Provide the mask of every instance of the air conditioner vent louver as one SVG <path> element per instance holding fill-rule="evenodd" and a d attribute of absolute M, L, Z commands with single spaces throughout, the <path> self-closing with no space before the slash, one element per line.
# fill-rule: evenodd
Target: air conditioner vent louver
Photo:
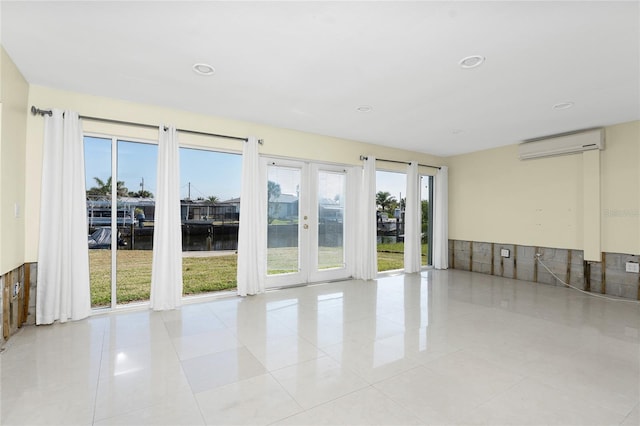
<path fill-rule="evenodd" d="M 522 160 L 545 157 L 572 154 L 595 149 L 603 150 L 605 146 L 604 129 L 594 129 L 587 131 L 551 136 L 545 138 L 528 141 L 519 144 L 519 158 Z"/>

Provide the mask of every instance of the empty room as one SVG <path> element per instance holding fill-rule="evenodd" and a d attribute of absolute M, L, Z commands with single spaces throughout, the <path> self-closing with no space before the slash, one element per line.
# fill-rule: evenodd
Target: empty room
<path fill-rule="evenodd" d="M 640 1 L 22 1 L 2 0 L 0 12 L 0 425 L 640 425 Z"/>

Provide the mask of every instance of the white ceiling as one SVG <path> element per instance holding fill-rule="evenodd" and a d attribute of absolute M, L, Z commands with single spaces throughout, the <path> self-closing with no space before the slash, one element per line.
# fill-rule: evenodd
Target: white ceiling
<path fill-rule="evenodd" d="M 640 119 L 640 5 L 638 1 L 613 2 L 562 1 L 384 2 L 178 2 L 153 1 L 133 2 L 15 2 L 1 1 L 1 42 L 27 80 L 32 84 L 158 105 L 446 156 L 505 145 L 536 137 Z M 477 69 L 461 69 L 458 61 L 469 55 L 484 55 L 487 61 Z M 205 77 L 192 72 L 193 63 L 210 63 L 216 70 L 215 76 Z M 552 106 L 560 102 L 574 102 L 574 108 L 555 111 Z M 364 114 L 355 108 L 370 104 L 372 111 Z"/>

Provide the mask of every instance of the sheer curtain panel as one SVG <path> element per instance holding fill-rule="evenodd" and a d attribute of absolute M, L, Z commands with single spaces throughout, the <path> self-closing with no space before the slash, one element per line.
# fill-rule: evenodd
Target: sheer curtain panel
<path fill-rule="evenodd" d="M 179 144 L 175 127 L 170 125 L 165 131 L 165 126 L 160 126 L 159 131 L 157 175 L 157 188 L 154 223 L 152 271 L 151 285 L 150 306 L 153 310 L 165 310 L 174 309 L 181 305 L 183 284 L 182 277 L 182 238 L 180 204 Z"/>
<path fill-rule="evenodd" d="M 258 147 L 258 140 L 254 137 L 249 137 L 243 148 L 242 179 L 241 188 L 238 245 L 237 280 L 237 293 L 241 296 L 253 295 L 264 292 L 265 288 L 266 264 L 266 218 L 267 210 L 266 191 L 267 183 L 263 177 L 267 175 L 260 166 Z"/>
<path fill-rule="evenodd" d="M 437 173 L 435 177 L 434 206 L 434 227 L 433 242 L 434 246 L 433 257 L 433 261 L 435 269 L 448 269 L 448 167 L 442 166 Z"/>
<path fill-rule="evenodd" d="M 362 184 L 361 190 L 359 194 L 359 207 L 357 228 L 358 236 L 355 249 L 355 279 L 371 280 L 377 278 L 377 249 L 376 208 L 375 194 L 376 188 L 376 162 L 375 157 L 369 156 L 364 161 Z"/>
<path fill-rule="evenodd" d="M 405 208 L 404 250 L 404 271 L 407 273 L 419 272 L 421 268 L 421 225 L 420 202 L 420 194 L 418 168 L 418 162 L 411 162 L 407 168 L 407 188 Z"/>
<path fill-rule="evenodd" d="M 51 116 L 45 116 L 40 217 L 40 230 L 38 260 L 36 310 L 36 324 L 50 324 L 56 321 L 78 320 L 89 316 L 91 312 L 86 207 L 86 197 L 82 125 L 76 112 L 53 109 Z"/>

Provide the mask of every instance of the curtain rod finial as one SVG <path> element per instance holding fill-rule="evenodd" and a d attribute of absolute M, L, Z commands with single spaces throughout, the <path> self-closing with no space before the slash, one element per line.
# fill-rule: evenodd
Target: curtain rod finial
<path fill-rule="evenodd" d="M 43 116 L 45 115 L 52 116 L 52 111 L 50 110 L 42 110 L 33 106 L 32 105 L 30 110 L 33 116 L 34 115 L 39 115 Z"/>
<path fill-rule="evenodd" d="M 368 157 L 363 155 L 360 155 L 360 159 L 361 161 L 368 160 Z"/>

